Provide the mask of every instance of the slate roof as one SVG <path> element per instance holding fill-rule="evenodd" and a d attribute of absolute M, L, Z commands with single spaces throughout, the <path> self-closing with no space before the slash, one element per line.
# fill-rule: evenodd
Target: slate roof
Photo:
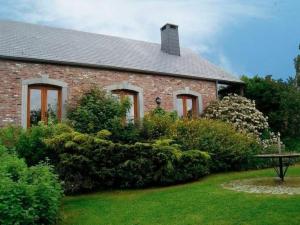
<path fill-rule="evenodd" d="M 141 41 L 105 35 L 51 27 L 30 24 L 21 22 L 5 21 L 0 21 L 0 58 L 16 59 L 41 62 L 87 66 L 153 73 L 194 78 L 234 82 L 241 82 L 240 79 L 223 70 L 204 59 L 189 49 L 181 47 L 181 56 L 172 55 L 162 52 L 160 44 Z"/>

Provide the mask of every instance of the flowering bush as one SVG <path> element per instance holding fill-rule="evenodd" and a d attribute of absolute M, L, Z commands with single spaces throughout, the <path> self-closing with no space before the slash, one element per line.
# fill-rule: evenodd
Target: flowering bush
<path fill-rule="evenodd" d="M 234 94 L 234 95 L 225 96 L 222 100 L 213 103 L 207 107 L 205 113 L 205 117 L 212 119 L 219 119 L 228 122 L 232 123 L 238 130 L 242 131 L 246 131 L 257 135 L 261 135 L 263 131 L 269 127 L 267 120 L 267 117 L 264 117 L 263 113 L 257 110 L 255 106 L 255 102 L 248 99 L 244 97 Z"/>
<path fill-rule="evenodd" d="M 277 142 L 277 136 L 273 133 L 269 131 L 269 125 L 267 121 L 268 118 L 263 115 L 263 113 L 256 109 L 255 102 L 248 99 L 244 97 L 235 94 L 233 95 L 225 96 L 221 101 L 217 101 L 210 104 L 205 111 L 205 117 L 212 119 L 218 119 L 233 124 L 236 129 L 241 132 L 245 132 L 253 134 L 257 137 L 259 141 L 263 146 L 265 148 L 269 147 Z"/>

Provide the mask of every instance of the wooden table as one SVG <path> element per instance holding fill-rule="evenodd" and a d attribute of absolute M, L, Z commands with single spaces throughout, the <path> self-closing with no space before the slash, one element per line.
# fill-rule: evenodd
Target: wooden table
<path fill-rule="evenodd" d="M 278 159 L 278 165 L 275 165 L 274 168 L 279 178 L 283 181 L 289 166 L 294 158 L 300 157 L 300 153 L 276 153 L 274 154 L 262 154 L 256 155 L 254 156 L 258 158 L 273 159 L 274 160 Z M 288 159 L 285 161 L 284 163 L 284 159 Z"/>

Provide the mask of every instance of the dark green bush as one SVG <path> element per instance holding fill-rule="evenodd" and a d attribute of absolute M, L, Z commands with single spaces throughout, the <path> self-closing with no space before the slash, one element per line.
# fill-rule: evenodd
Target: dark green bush
<path fill-rule="evenodd" d="M 141 141 L 142 137 L 141 136 L 141 127 L 139 121 L 135 121 L 135 123 L 129 122 L 131 123 L 125 123 L 119 120 L 120 121 L 115 121 L 110 129 L 110 130 L 112 133 L 111 137 L 110 138 L 113 142 L 117 142 L 122 143 L 132 144 L 136 142 Z"/>
<path fill-rule="evenodd" d="M 208 174 L 209 172 L 209 168 L 206 163 L 207 163 L 207 158 L 210 158 L 208 153 L 199 151 L 197 150 L 187 150 L 189 151 L 182 152 L 182 154 L 179 160 L 177 167 L 178 172 L 177 177 L 178 181 L 194 180 L 199 178 L 203 176 L 204 174 Z"/>
<path fill-rule="evenodd" d="M 49 165 L 41 164 L 29 168 L 22 159 L 17 158 L 17 156 L 12 154 L 8 154 L 4 148 L 0 146 L 0 156 L 1 160 L 0 169 L 0 224 L 10 225 L 17 224 L 31 225 L 38 224 L 54 224 L 57 222 L 60 205 L 60 201 L 62 196 L 62 190 L 60 184 L 56 175 L 54 175 L 53 170 Z"/>
<path fill-rule="evenodd" d="M 126 100 L 120 102 L 114 97 L 109 95 L 104 91 L 97 88 L 93 88 L 82 96 L 77 105 L 73 107 L 68 110 L 68 118 L 72 126 L 78 131 L 84 133 L 96 133 L 101 130 L 105 129 L 110 130 L 114 126 L 116 122 L 121 122 L 121 120 L 125 115 L 130 106 L 130 102 Z"/>
<path fill-rule="evenodd" d="M 39 162 L 44 161 L 48 158 L 51 162 L 56 159 L 55 154 L 49 149 L 48 149 L 43 140 L 46 138 L 50 137 L 57 133 L 67 131 L 71 128 L 64 124 L 50 124 L 46 125 L 42 123 L 38 123 L 40 124 L 32 127 L 21 133 L 16 144 L 16 151 L 19 157 L 24 158 L 26 162 L 29 166 L 38 164 Z"/>
<path fill-rule="evenodd" d="M 261 148 L 256 139 L 246 134 L 237 132 L 233 126 L 224 122 L 206 119 L 195 119 L 193 120 L 178 120 L 174 128 L 174 132 L 173 136 L 178 144 L 182 145 L 182 149 L 200 149 L 209 153 L 212 159 L 211 168 L 212 171 L 221 171 L 245 169 L 255 167 L 252 156 L 260 152 Z"/>
<path fill-rule="evenodd" d="M 155 144 L 145 143 L 136 143 L 132 145 L 116 143 L 106 140 L 100 139 L 99 137 L 77 132 L 67 132 L 55 136 L 46 140 L 47 145 L 59 155 L 59 161 L 57 165 L 57 170 L 65 184 L 65 191 L 68 193 L 74 193 L 109 187 L 124 187 L 128 188 L 139 187 L 143 187 L 155 185 L 163 185 L 181 182 L 198 178 L 208 173 L 208 165 L 209 157 L 208 155 L 196 150 L 192 154 L 188 155 L 179 150 L 177 145 L 156 143 Z M 185 163 L 189 156 L 191 160 L 189 164 Z"/>
<path fill-rule="evenodd" d="M 245 97 L 250 99 L 255 100 L 257 108 L 267 116 L 268 116 L 268 121 L 272 130 L 276 132 L 280 132 L 283 138 L 298 138 L 300 135 L 300 113 L 299 115 L 300 107 L 300 94 L 299 90 L 295 85 L 295 83 L 290 81 L 276 80 L 269 76 L 264 77 L 255 76 L 251 78 L 245 76 L 241 78 L 245 83 Z"/>
<path fill-rule="evenodd" d="M 143 130 L 142 134 L 145 139 L 149 139 L 151 140 L 163 137 L 166 137 L 170 135 L 170 131 L 172 126 L 174 123 L 178 118 L 176 112 L 167 112 L 161 108 L 156 108 L 155 110 L 151 111 L 147 114 L 145 116 L 143 119 Z"/>
<path fill-rule="evenodd" d="M 286 149 L 287 151 L 296 152 L 300 152 L 300 139 L 299 137 L 297 138 L 284 138 L 283 141 L 285 144 Z"/>

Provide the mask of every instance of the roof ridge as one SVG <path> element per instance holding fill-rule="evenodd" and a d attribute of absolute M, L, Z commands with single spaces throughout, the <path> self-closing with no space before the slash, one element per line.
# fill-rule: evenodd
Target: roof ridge
<path fill-rule="evenodd" d="M 84 33 L 92 35 L 99 35 L 113 38 L 122 39 L 133 41 L 141 42 L 151 44 L 160 45 L 160 43 L 148 41 L 140 40 L 132 38 L 118 36 L 114 35 L 98 33 L 86 31 L 74 29 L 62 27 L 57 27 L 49 25 L 43 24 L 39 24 L 26 22 L 20 21 L 10 20 L 6 20 L 0 19 L 0 22 L 6 22 L 13 23 L 26 24 L 26 25 L 39 27 L 51 29 L 57 30 L 61 30 L 73 32 Z"/>

